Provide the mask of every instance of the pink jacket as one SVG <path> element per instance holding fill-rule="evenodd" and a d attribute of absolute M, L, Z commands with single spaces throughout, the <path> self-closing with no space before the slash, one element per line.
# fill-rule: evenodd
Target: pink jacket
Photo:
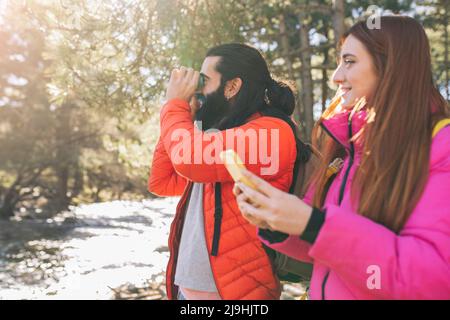
<path fill-rule="evenodd" d="M 357 213 L 351 204 L 350 193 L 353 176 L 361 158 L 362 144 L 357 141 L 352 145 L 349 141 L 349 128 L 355 135 L 364 124 L 364 113 L 356 114 L 349 123 L 349 113 L 342 113 L 324 122 L 322 127 L 347 149 L 348 154 L 343 167 L 331 185 L 323 208 L 326 212 L 326 218 L 315 241 L 312 245 L 302 240 L 297 236 L 291 236 L 283 242 L 273 244 L 261 239 L 267 245 L 278 251 L 303 261 L 312 262 L 314 266 L 310 287 L 310 298 L 314 300 L 319 299 L 450 299 L 450 126 L 443 128 L 434 138 L 432 143 L 428 182 L 421 197 L 404 227 L 398 235 L 381 225 Z M 311 189 L 304 200 L 311 204 Z"/>

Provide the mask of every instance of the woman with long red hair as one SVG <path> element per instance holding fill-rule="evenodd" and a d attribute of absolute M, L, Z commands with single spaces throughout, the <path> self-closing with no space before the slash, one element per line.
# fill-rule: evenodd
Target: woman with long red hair
<path fill-rule="evenodd" d="M 313 141 L 321 156 L 321 165 L 316 169 L 307 194 L 304 199 L 282 192 L 251 173 L 245 172 L 246 177 L 257 185 L 257 191 L 237 182 L 234 189 L 240 210 L 248 221 L 260 227 L 259 234 L 264 243 L 276 250 L 314 265 L 309 294 L 311 299 L 450 299 L 450 126 L 448 104 L 433 84 L 429 43 L 423 27 L 412 18 L 401 16 L 381 17 L 381 29 L 369 29 L 365 22 L 358 22 L 345 34 L 341 42 L 338 66 L 332 78 L 339 87 L 338 93 L 314 128 Z M 342 158 L 343 164 L 334 175 L 329 166 Z"/>

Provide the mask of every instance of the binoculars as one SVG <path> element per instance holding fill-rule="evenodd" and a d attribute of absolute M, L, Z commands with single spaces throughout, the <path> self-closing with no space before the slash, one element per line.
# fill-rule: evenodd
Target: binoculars
<path fill-rule="evenodd" d="M 205 82 L 205 76 L 201 73 L 200 72 L 199 79 L 197 87 L 197 91 L 199 91 L 204 88 Z"/>
<path fill-rule="evenodd" d="M 195 96 L 200 105 L 204 104 L 206 100 L 206 97 L 200 92 L 203 88 L 205 84 L 205 77 L 204 75 L 200 73 L 199 79 L 196 91 Z"/>

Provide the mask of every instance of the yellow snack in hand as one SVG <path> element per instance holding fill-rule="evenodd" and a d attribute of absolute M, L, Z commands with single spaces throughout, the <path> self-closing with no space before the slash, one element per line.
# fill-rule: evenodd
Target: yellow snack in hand
<path fill-rule="evenodd" d="M 246 170 L 245 166 L 243 162 L 235 151 L 231 149 L 220 152 L 220 157 L 224 164 L 227 169 L 235 182 L 241 182 L 253 189 L 257 189 L 256 185 L 243 175 L 243 170 Z"/>

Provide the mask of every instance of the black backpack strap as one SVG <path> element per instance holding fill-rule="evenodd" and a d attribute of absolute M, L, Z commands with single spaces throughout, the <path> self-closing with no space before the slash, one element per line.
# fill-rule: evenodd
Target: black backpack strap
<path fill-rule="evenodd" d="M 277 109 L 273 108 L 269 108 L 260 113 L 266 116 L 277 118 L 285 121 L 291 128 L 293 132 L 296 143 L 296 159 L 294 164 L 293 179 L 289 191 L 293 195 L 295 188 L 299 171 L 302 165 L 306 163 L 310 159 L 312 151 L 310 145 L 304 143 L 298 136 L 297 129 L 295 124 L 290 117 L 285 114 Z M 266 240 L 270 243 L 276 243 L 285 241 L 290 235 L 277 231 L 273 231 L 265 229 L 259 229 L 259 236 Z"/>
<path fill-rule="evenodd" d="M 275 243 L 279 243 L 284 241 L 290 236 L 287 234 L 282 232 L 276 231 L 272 231 L 267 229 L 263 229 L 259 228 L 258 233 L 259 236 L 266 240 L 271 244 Z"/>
<path fill-rule="evenodd" d="M 267 108 L 261 112 L 263 115 L 280 119 L 284 121 L 291 127 L 296 143 L 296 158 L 294 166 L 293 176 L 293 180 L 288 193 L 294 194 L 296 182 L 301 165 L 307 163 L 310 158 L 311 158 L 312 150 L 310 145 L 305 143 L 299 138 L 298 133 L 298 129 L 294 122 L 293 122 L 291 118 L 281 111 L 275 108 Z"/>
<path fill-rule="evenodd" d="M 221 228 L 223 213 L 222 203 L 221 196 L 221 185 L 218 181 L 216 184 L 215 182 L 215 201 L 214 224 L 214 229 L 212 246 L 211 255 L 213 256 L 217 256 L 218 254 L 219 242 L 220 238 Z"/>
<path fill-rule="evenodd" d="M 298 176 L 299 176 L 299 171 L 302 165 L 306 164 L 309 160 L 311 158 L 312 150 L 310 145 L 305 143 L 300 139 L 296 136 L 295 132 L 294 130 L 294 134 L 296 142 L 296 148 L 297 154 L 294 166 L 292 183 L 289 190 L 289 193 L 294 194 Z"/>

